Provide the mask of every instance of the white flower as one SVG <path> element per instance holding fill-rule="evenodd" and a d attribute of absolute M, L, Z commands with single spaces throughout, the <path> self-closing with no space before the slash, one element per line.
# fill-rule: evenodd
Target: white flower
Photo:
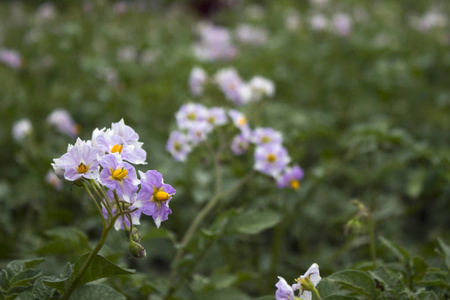
<path fill-rule="evenodd" d="M 261 76 L 255 76 L 250 80 L 249 85 L 252 90 L 252 99 L 255 100 L 260 100 L 263 96 L 272 97 L 273 97 L 275 91 L 275 87 L 273 81 L 270 80 Z"/>
<path fill-rule="evenodd" d="M 18 142 L 20 142 L 24 140 L 28 135 L 30 135 L 33 129 L 31 122 L 27 119 L 22 119 L 14 123 L 12 130 L 12 135 L 14 139 Z"/>

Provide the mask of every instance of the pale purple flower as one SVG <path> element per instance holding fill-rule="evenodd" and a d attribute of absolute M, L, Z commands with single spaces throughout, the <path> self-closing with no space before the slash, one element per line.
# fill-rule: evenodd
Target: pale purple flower
<path fill-rule="evenodd" d="M 99 176 L 99 163 L 97 159 L 98 155 L 100 155 L 102 151 L 93 147 L 84 141 L 78 138 L 74 146 L 70 145 L 68 147 L 68 152 L 57 159 L 54 159 L 54 163 L 52 165 L 57 175 L 61 176 L 63 174 L 64 178 L 69 181 L 75 181 L 82 178 L 89 179 L 97 179 Z"/>
<path fill-rule="evenodd" d="M 207 108 L 201 104 L 193 103 L 189 103 L 181 106 L 176 115 L 177 124 L 180 129 L 187 129 L 191 127 L 195 127 L 198 123 L 202 122 L 206 122 L 209 114 Z"/>
<path fill-rule="evenodd" d="M 138 209 L 129 214 L 131 219 L 131 223 L 127 216 L 123 215 L 116 220 L 114 227 L 116 230 L 125 229 L 125 226 L 131 229 L 131 225 L 140 225 L 141 210 Z M 107 199 L 111 204 L 112 212 L 115 216 L 120 210 L 118 209 L 116 201 L 115 202 L 113 191 L 109 190 L 107 193 L 108 199 Z M 134 205 L 137 195 L 137 191 L 131 191 L 131 193 L 125 197 L 119 197 L 119 202 L 124 201 Z M 106 208 L 102 205 L 102 212 L 105 219 L 109 218 L 108 217 L 108 212 Z M 134 208 L 133 208 L 129 210 L 134 210 Z M 129 200 L 125 200 L 125 198 L 128 199 Z"/>
<path fill-rule="evenodd" d="M 296 166 L 286 168 L 277 180 L 277 184 L 279 188 L 285 188 L 290 187 L 294 189 L 295 190 L 299 188 L 300 184 L 300 180 L 304 177 L 304 173 L 301 167 L 297 165 L 294 165 Z"/>
<path fill-rule="evenodd" d="M 270 80 L 261 76 L 255 76 L 250 80 L 249 85 L 252 91 L 252 100 L 259 100 L 263 98 L 264 96 L 267 97 L 273 97 L 275 91 L 275 87 L 273 81 Z"/>
<path fill-rule="evenodd" d="M 23 64 L 21 56 L 18 52 L 13 50 L 7 49 L 0 49 L 0 61 L 2 62 L 9 67 L 16 70 L 21 69 Z"/>
<path fill-rule="evenodd" d="M 136 146 L 134 147 L 138 149 L 142 147 L 143 143 L 139 141 L 139 135 L 129 126 L 125 124 L 123 118 L 118 122 L 114 123 L 112 123 L 111 128 L 112 129 L 114 134 L 121 136 L 127 144 Z"/>
<path fill-rule="evenodd" d="M 248 151 L 250 144 L 249 140 L 242 134 L 237 134 L 233 139 L 231 145 L 231 149 L 234 155 L 241 155 L 246 153 Z"/>
<path fill-rule="evenodd" d="M 279 276 L 278 277 L 279 281 L 276 284 L 277 290 L 275 294 L 276 300 L 294 300 L 294 291 L 291 286 L 287 283 L 285 279 Z"/>
<path fill-rule="evenodd" d="M 318 31 L 320 31 L 326 29 L 328 25 L 328 21 L 324 15 L 320 14 L 316 14 L 315 16 L 314 14 L 310 20 L 310 25 L 311 29 Z"/>
<path fill-rule="evenodd" d="M 305 274 L 301 276 L 297 279 L 297 283 L 291 286 L 294 291 L 299 289 L 299 297 L 304 300 L 310 300 L 312 299 L 312 295 L 311 291 L 307 290 L 304 289 L 301 284 L 302 279 L 307 278 L 311 281 L 314 286 L 315 287 L 321 280 L 319 269 L 319 266 L 315 263 L 310 266 L 310 267 L 305 273 Z"/>
<path fill-rule="evenodd" d="M 124 200 L 128 202 L 130 201 L 129 197 L 132 193 L 138 189 L 139 180 L 137 178 L 136 171 L 134 167 L 130 164 L 122 160 L 120 156 L 115 154 L 108 154 L 99 158 L 99 162 L 103 169 L 100 173 L 99 179 L 100 183 L 107 187 L 111 190 L 116 190 L 117 194 L 121 196 Z"/>
<path fill-rule="evenodd" d="M 250 138 L 251 130 L 249 126 L 247 118 L 240 112 L 236 110 L 231 109 L 227 112 L 232 120 L 233 124 L 240 130 L 244 137 L 249 138 Z"/>
<path fill-rule="evenodd" d="M 43 21 L 53 19 L 57 14 L 56 8 L 55 7 L 52 3 L 48 2 L 46 2 L 41 5 L 38 8 L 36 12 L 36 17 L 39 21 Z"/>
<path fill-rule="evenodd" d="M 251 99 L 251 90 L 242 80 L 237 72 L 234 68 L 225 68 L 220 70 L 215 74 L 214 78 L 216 83 L 225 95 L 226 98 L 231 101 L 236 105 L 240 105 L 248 103 Z"/>
<path fill-rule="evenodd" d="M 251 137 L 252 142 L 258 145 L 259 146 L 273 144 L 281 144 L 283 139 L 282 138 L 282 134 L 272 128 L 268 127 L 263 128 L 259 127 L 254 130 L 252 134 L 252 139 Z"/>
<path fill-rule="evenodd" d="M 187 130 L 187 134 L 188 138 L 193 145 L 197 145 L 202 142 L 206 140 L 209 133 L 213 130 L 213 126 L 209 123 L 205 121 L 201 122 L 198 122 L 190 126 Z"/>
<path fill-rule="evenodd" d="M 171 209 L 169 207 L 169 203 L 176 191 L 170 184 L 164 184 L 163 178 L 161 174 L 155 170 L 150 170 L 145 173 L 138 171 L 141 179 L 141 188 L 138 193 L 135 204 L 131 208 L 135 207 L 140 209 L 142 213 L 153 217 L 155 224 L 159 228 L 162 221 L 168 220 L 168 215 L 172 213 Z"/>
<path fill-rule="evenodd" d="M 33 130 L 33 127 L 29 119 L 21 119 L 13 124 L 12 133 L 13 138 L 18 142 L 22 142 L 26 137 L 30 135 Z"/>
<path fill-rule="evenodd" d="M 242 24 L 237 27 L 236 32 L 236 33 L 238 40 L 244 44 L 256 46 L 261 46 L 267 43 L 268 37 L 268 32 L 266 29 L 259 27 L 247 24 Z"/>
<path fill-rule="evenodd" d="M 207 73 L 201 68 L 199 67 L 194 67 L 191 72 L 190 74 L 189 81 L 189 85 L 190 91 L 193 96 L 201 96 L 203 93 L 204 87 L 207 81 L 208 77 Z"/>
<path fill-rule="evenodd" d="M 207 121 L 213 126 L 220 126 L 228 123 L 227 115 L 224 109 L 220 107 L 211 107 L 210 109 L 209 107 Z"/>
<path fill-rule="evenodd" d="M 286 149 L 280 144 L 268 144 L 270 145 L 258 146 L 255 151 L 255 162 L 254 169 L 255 169 L 265 174 L 275 177 L 277 177 L 282 170 L 284 170 L 290 161 L 290 158 L 288 154 Z"/>
<path fill-rule="evenodd" d="M 235 47 L 231 41 L 231 37 L 229 32 L 226 28 L 218 26 L 213 25 L 208 23 L 200 23 L 197 29 L 200 38 L 199 42 L 194 44 L 193 48 L 194 54 L 199 60 L 206 61 L 228 60 L 234 58 L 236 55 L 237 51 Z"/>
<path fill-rule="evenodd" d="M 178 131 L 174 131 L 172 132 L 171 132 L 170 136 L 167 142 L 166 149 L 169 153 L 170 152 L 174 159 L 178 161 L 185 161 L 188 155 L 192 150 L 188 137 L 183 133 Z"/>
<path fill-rule="evenodd" d="M 96 137 L 96 147 L 102 150 L 106 153 L 116 153 L 120 155 L 122 159 L 129 162 L 133 164 L 146 164 L 146 152 L 141 148 L 139 148 L 134 145 L 130 145 L 120 136 L 116 134 L 111 130 L 107 130 Z"/>
<path fill-rule="evenodd" d="M 118 1 L 118 2 L 114 4 L 113 9 L 115 13 L 119 15 L 119 14 L 123 14 L 123 13 L 127 12 L 128 8 L 128 5 L 126 1 Z"/>
<path fill-rule="evenodd" d="M 57 190 L 61 190 L 62 188 L 62 182 L 56 174 L 54 170 L 50 170 L 46 173 L 45 180 L 45 181 L 51 185 L 51 186 Z"/>
<path fill-rule="evenodd" d="M 351 34 L 352 30 L 352 21 L 348 15 L 341 13 L 339 13 L 334 15 L 333 20 L 334 28 L 337 33 L 341 36 L 348 36 Z"/>
<path fill-rule="evenodd" d="M 51 125 L 56 127 L 58 131 L 71 137 L 74 138 L 79 134 L 79 129 L 78 125 L 74 122 L 68 111 L 64 109 L 55 109 L 47 118 L 47 123 Z"/>

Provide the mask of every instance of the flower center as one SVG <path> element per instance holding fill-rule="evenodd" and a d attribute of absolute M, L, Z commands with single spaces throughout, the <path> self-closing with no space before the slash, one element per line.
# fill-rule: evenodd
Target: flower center
<path fill-rule="evenodd" d="M 238 121 L 238 125 L 241 126 L 245 125 L 247 123 L 247 119 L 244 117 L 240 118 Z"/>
<path fill-rule="evenodd" d="M 171 196 L 167 193 L 163 191 L 157 191 L 154 197 L 155 197 L 156 200 L 161 201 L 167 201 L 170 197 Z"/>
<path fill-rule="evenodd" d="M 215 117 L 214 116 L 210 116 L 209 118 L 208 116 L 208 122 L 210 123 L 214 123 L 215 119 Z"/>
<path fill-rule="evenodd" d="M 174 143 L 174 148 L 177 152 L 181 150 L 182 148 L 182 147 L 181 143 L 177 142 Z"/>
<path fill-rule="evenodd" d="M 194 112 L 190 112 L 187 116 L 188 119 L 192 121 L 195 121 L 196 119 L 196 114 Z"/>
<path fill-rule="evenodd" d="M 294 179 L 295 180 L 293 180 L 290 182 L 291 186 L 294 190 L 297 190 L 298 189 L 300 185 L 299 181 Z"/>
<path fill-rule="evenodd" d="M 83 163 L 80 163 L 78 166 L 78 172 L 81 173 L 86 173 L 89 169 L 89 167 Z"/>
<path fill-rule="evenodd" d="M 118 144 L 114 145 L 111 149 L 111 153 L 116 153 L 117 151 L 120 155 L 123 149 L 123 144 L 120 144 L 120 146 Z"/>
<path fill-rule="evenodd" d="M 263 143 L 269 143 L 271 140 L 271 138 L 267 136 L 264 136 L 261 141 Z"/>
<path fill-rule="evenodd" d="M 120 168 L 117 168 L 117 169 L 113 171 L 111 169 L 111 177 L 116 180 L 120 181 L 127 176 L 128 172 L 124 167 Z"/>
<path fill-rule="evenodd" d="M 268 162 L 272 163 L 276 161 L 277 159 L 277 158 L 273 153 L 269 153 L 271 154 L 268 154 L 266 158 Z"/>

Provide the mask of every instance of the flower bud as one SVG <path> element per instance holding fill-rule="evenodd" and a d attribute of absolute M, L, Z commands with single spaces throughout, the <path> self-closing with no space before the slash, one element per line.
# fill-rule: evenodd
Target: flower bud
<path fill-rule="evenodd" d="M 146 257 L 146 252 L 145 248 L 141 245 L 137 243 L 132 240 L 130 240 L 129 247 L 130 254 L 134 257 L 138 258 L 142 258 Z"/>
<path fill-rule="evenodd" d="M 309 278 L 309 276 L 307 277 L 301 276 L 299 281 L 304 291 L 305 290 L 310 291 L 314 291 L 315 288 L 314 285 Z"/>
<path fill-rule="evenodd" d="M 130 228 L 126 226 L 125 229 L 125 233 L 128 239 L 129 238 L 131 234 L 131 239 L 135 242 L 140 242 L 141 236 L 137 228 L 134 226 L 133 225 L 131 229 Z"/>

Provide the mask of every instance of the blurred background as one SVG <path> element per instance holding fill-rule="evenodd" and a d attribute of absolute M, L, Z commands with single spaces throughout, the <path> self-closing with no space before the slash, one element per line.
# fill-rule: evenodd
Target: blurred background
<path fill-rule="evenodd" d="M 236 195 L 221 204 L 204 224 L 205 229 L 226 213 L 268 208 L 280 214 L 275 225 L 258 235 L 222 234 L 207 247 L 200 259 L 195 255 L 203 249 L 192 249 L 195 264 L 191 278 L 194 294 L 225 287 L 252 297 L 273 293 L 277 275 L 295 279 L 314 262 L 319 264 L 323 275 L 370 260 L 367 227 L 362 223 L 348 222 L 359 212 L 352 200 L 360 200 L 373 214 L 376 235 L 386 237 L 431 260 L 435 258 L 436 237 L 450 240 L 450 170 L 450 50 L 450 3 L 446 1 L 407 0 L 391 1 L 283 0 L 275 1 L 203 0 L 181 1 L 1 1 L 0 6 L 0 258 L 3 265 L 12 259 L 46 256 L 45 272 L 58 273 L 67 260 L 73 261 L 88 250 L 101 234 L 100 221 L 86 194 L 77 188 L 47 175 L 53 159 L 61 156 L 77 136 L 90 140 L 93 129 L 107 127 L 123 118 L 140 136 L 148 155 L 146 169 L 158 169 L 177 190 L 177 195 L 171 203 L 173 213 L 158 231 L 149 217 L 140 227 L 148 257 L 142 260 L 130 259 L 123 232 L 113 233 L 104 251 L 104 256 L 138 270 L 138 275 L 110 279 L 111 285 L 132 300 L 155 295 L 166 282 L 176 250 L 174 244 L 213 192 L 214 176 L 205 151 L 198 148 L 186 163 L 175 162 L 164 149 L 170 131 L 176 128 L 174 114 L 182 104 L 193 101 L 226 106 L 232 105 L 219 93 L 198 99 L 189 93 L 188 78 L 193 67 L 200 66 L 212 75 L 223 67 L 234 67 L 245 80 L 259 74 L 274 81 L 276 88 L 275 97 L 256 103 L 261 114 L 255 117 L 255 126 L 269 126 L 284 133 L 284 143 L 293 159 L 306 171 L 299 191 L 279 190 L 270 178 L 259 174 Z M 253 166 L 253 156 L 224 157 L 223 165 L 228 181 L 237 180 Z M 228 37 L 214 48 L 217 31 L 205 36 L 205 28 L 219 28 Z M 377 245 L 377 254 L 383 257 L 385 250 Z"/>

